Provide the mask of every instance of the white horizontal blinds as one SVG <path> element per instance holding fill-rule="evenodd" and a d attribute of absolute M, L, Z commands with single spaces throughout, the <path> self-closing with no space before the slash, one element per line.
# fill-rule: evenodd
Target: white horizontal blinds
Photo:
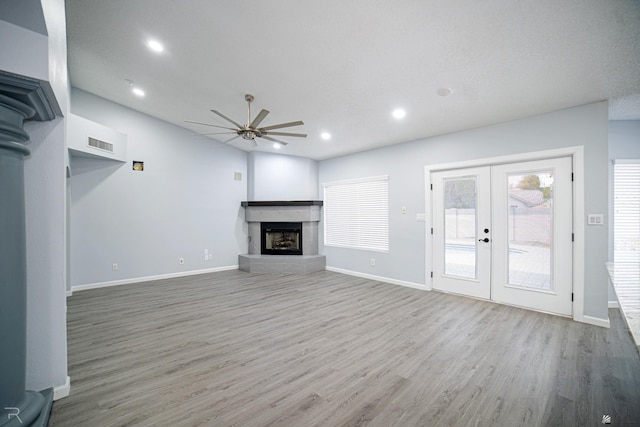
<path fill-rule="evenodd" d="M 614 262 L 640 262 L 640 160 L 631 160 L 627 161 L 617 160 L 614 166 Z"/>
<path fill-rule="evenodd" d="M 389 251 L 389 195 L 388 176 L 381 176 L 349 181 L 344 181 L 324 184 L 324 207 L 325 245 L 380 251 Z"/>

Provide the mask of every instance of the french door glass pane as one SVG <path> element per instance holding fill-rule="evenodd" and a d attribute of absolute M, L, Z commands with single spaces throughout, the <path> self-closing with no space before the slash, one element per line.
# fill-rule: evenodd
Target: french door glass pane
<path fill-rule="evenodd" d="M 509 248 L 508 253 L 509 285 L 549 291 L 553 290 L 551 269 L 553 233 L 553 170 L 549 170 L 522 174 L 508 174 L 508 232 Z"/>
<path fill-rule="evenodd" d="M 477 204 L 476 177 L 464 177 L 444 179 L 444 197 L 445 239 L 445 263 L 444 274 L 472 279 L 476 279 L 477 250 L 476 229 L 476 208 Z"/>

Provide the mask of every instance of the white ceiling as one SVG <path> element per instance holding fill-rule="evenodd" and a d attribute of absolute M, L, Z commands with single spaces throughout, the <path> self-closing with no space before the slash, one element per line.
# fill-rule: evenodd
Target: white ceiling
<path fill-rule="evenodd" d="M 67 0 L 69 72 L 73 86 L 197 132 L 212 131 L 202 126 L 185 124 L 186 119 L 227 126 L 226 122 L 208 111 L 213 108 L 241 123 L 246 121 L 245 92 L 255 95 L 252 117 L 262 108 L 272 111 L 261 126 L 303 119 L 306 125 L 280 130 L 309 133 L 307 139 L 283 138 L 290 144 L 278 151 L 263 141 L 258 149 L 320 160 L 362 150 L 483 126 L 602 100 L 610 100 L 610 119 L 640 119 L 640 0 L 395 0 L 270 0 L 215 1 L 211 0 Z M 161 54 L 152 53 L 145 44 L 149 37 L 163 42 L 166 50 Z M 133 95 L 123 79 L 129 79 L 146 91 L 144 99 Z M 403 107 L 408 115 L 400 122 L 390 115 L 394 108 Z M 237 139 L 231 144 L 246 151 L 254 149 L 248 140 Z M 444 97 L 437 95 L 438 88 L 451 88 L 451 95 Z M 329 142 L 319 138 L 323 130 L 333 134 Z"/>

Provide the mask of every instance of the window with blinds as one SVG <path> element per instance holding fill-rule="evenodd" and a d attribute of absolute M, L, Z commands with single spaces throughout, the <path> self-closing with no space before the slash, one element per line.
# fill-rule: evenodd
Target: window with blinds
<path fill-rule="evenodd" d="M 388 252 L 389 248 L 389 176 L 379 176 L 347 181 L 343 181 L 323 184 L 324 190 L 324 199 L 323 203 L 324 215 L 324 245 Z"/>
<path fill-rule="evenodd" d="M 614 166 L 614 263 L 631 262 L 636 263 L 640 262 L 640 160 L 616 160 Z"/>

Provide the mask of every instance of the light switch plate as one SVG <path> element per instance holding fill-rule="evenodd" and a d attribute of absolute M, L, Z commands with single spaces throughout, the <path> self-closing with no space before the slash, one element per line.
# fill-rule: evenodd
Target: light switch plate
<path fill-rule="evenodd" d="M 604 225 L 604 215 L 602 214 L 588 214 L 588 225 Z"/>

